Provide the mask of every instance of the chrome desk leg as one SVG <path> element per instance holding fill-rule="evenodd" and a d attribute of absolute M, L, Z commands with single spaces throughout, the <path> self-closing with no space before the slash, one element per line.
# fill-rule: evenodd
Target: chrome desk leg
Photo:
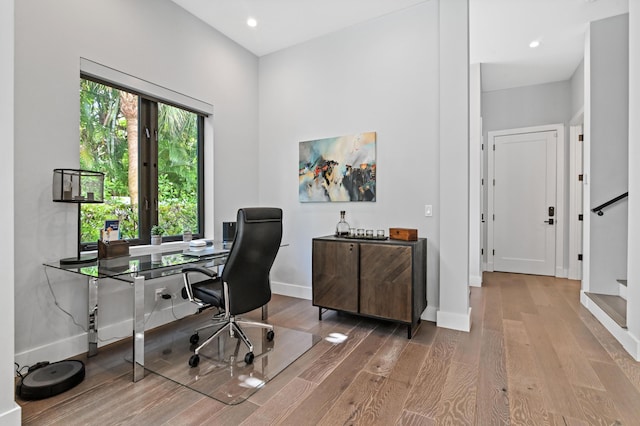
<path fill-rule="evenodd" d="M 144 378 L 144 286 L 145 280 L 144 276 L 138 276 L 134 278 L 134 306 L 133 319 L 134 323 L 133 336 L 134 341 L 133 350 L 133 381 L 136 382 Z"/>
<path fill-rule="evenodd" d="M 98 278 L 89 278 L 88 303 L 88 351 L 87 356 L 91 357 L 96 355 L 98 351 L 97 343 L 98 343 Z"/>

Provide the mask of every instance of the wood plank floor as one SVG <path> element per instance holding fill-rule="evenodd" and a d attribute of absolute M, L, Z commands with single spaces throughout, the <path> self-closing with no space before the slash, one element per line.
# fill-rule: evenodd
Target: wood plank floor
<path fill-rule="evenodd" d="M 440 328 L 429 322 L 422 323 L 413 339 L 406 339 L 406 329 L 393 324 L 329 312 L 318 322 L 318 311 L 307 301 L 275 295 L 269 307 L 270 322 L 280 326 L 306 331 L 325 337 L 332 333 L 342 333 L 349 337 L 344 343 L 320 342 L 245 402 L 234 406 L 225 405 L 153 374 L 138 383 L 132 383 L 130 365 L 121 360 L 129 348 L 127 341 L 102 348 L 99 355 L 87 360 L 87 375 L 83 383 L 60 395 L 40 401 L 21 402 L 24 425 L 113 425 L 253 425 L 274 424 L 297 425 L 432 425 L 640 425 L 640 367 L 579 302 L 579 282 L 556 278 L 502 273 L 485 273 L 483 287 L 471 289 L 472 331 L 468 333 Z"/>

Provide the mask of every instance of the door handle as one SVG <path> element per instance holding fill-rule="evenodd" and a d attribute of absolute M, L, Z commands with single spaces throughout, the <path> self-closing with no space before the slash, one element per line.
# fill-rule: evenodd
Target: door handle
<path fill-rule="evenodd" d="M 550 224 L 548 225 L 553 225 L 554 223 L 554 219 L 550 218 L 549 220 L 545 220 L 544 222 Z"/>

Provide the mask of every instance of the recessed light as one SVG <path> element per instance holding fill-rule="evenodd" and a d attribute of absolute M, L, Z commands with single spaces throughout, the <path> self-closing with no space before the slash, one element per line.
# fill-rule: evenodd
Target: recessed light
<path fill-rule="evenodd" d="M 537 40 L 535 40 L 533 41 L 529 44 L 530 49 L 531 48 L 535 48 L 539 46 L 540 44 L 541 43 Z"/>
<path fill-rule="evenodd" d="M 253 28 L 257 26 L 257 20 L 255 18 L 251 17 L 250 16 L 247 20 L 247 24 L 248 26 Z"/>

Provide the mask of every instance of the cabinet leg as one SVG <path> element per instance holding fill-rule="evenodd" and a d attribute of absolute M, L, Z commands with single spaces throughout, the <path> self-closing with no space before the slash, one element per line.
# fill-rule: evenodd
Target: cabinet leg
<path fill-rule="evenodd" d="M 318 317 L 319 321 L 322 321 L 322 308 L 319 307 L 318 310 L 319 308 L 319 313 Z"/>
<path fill-rule="evenodd" d="M 408 339 L 411 339 L 412 337 L 412 326 L 410 323 L 407 327 L 408 335 Z"/>

